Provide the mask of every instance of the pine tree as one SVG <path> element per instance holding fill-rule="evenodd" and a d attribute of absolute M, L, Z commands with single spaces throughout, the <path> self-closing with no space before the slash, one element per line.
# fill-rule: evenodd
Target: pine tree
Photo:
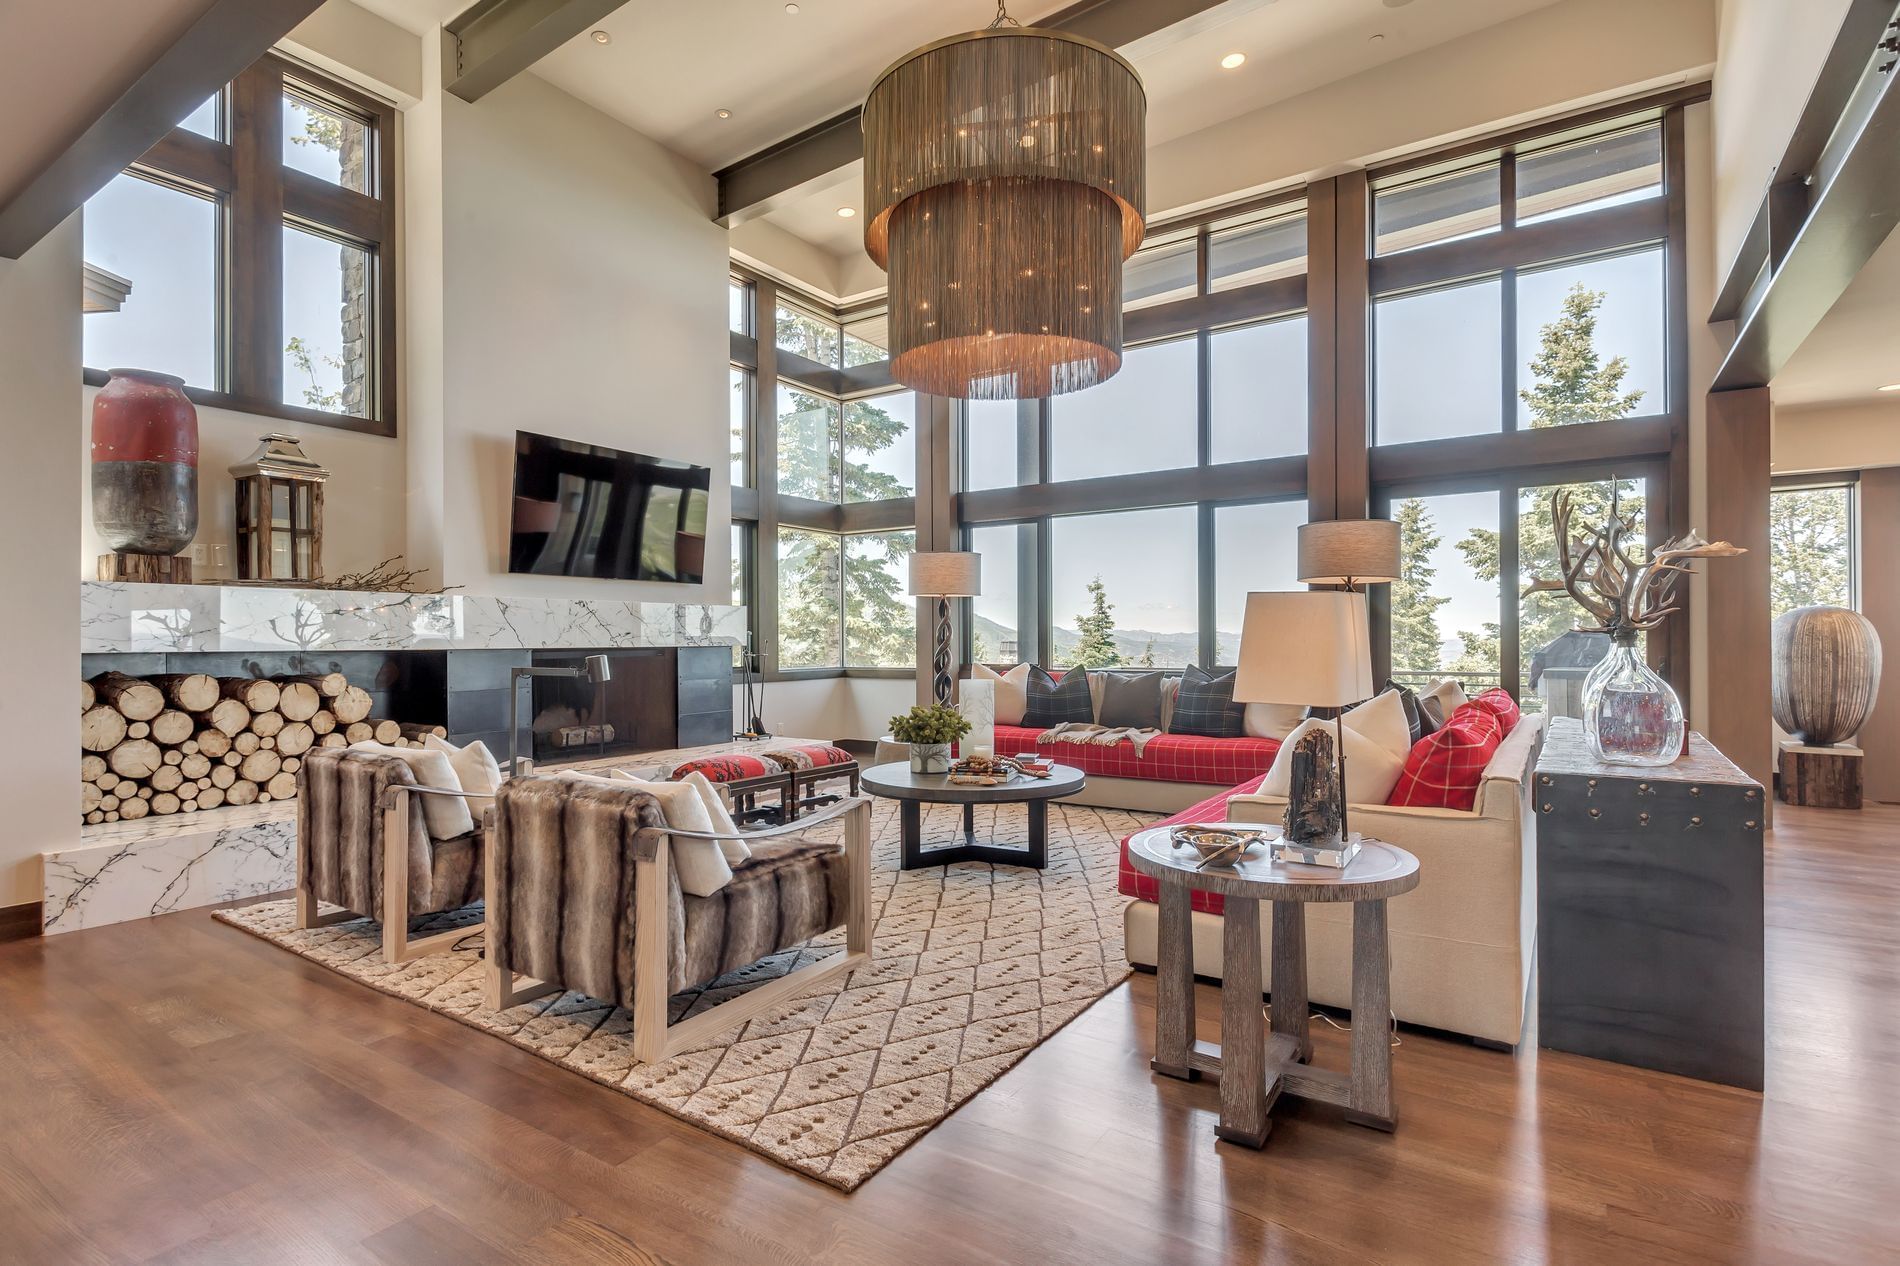
<path fill-rule="evenodd" d="M 1391 585 L 1392 635 L 1392 665 L 1395 673 L 1433 673 L 1440 667 L 1442 641 L 1435 613 L 1450 599 L 1431 593 L 1431 583 L 1437 572 L 1430 555 L 1442 542 L 1434 520 L 1421 498 L 1409 498 L 1400 504 L 1396 518 L 1400 526 L 1400 577 Z"/>
<path fill-rule="evenodd" d="M 1819 604 L 1846 606 L 1850 603 L 1851 555 L 1848 495 L 1842 487 L 1781 491 L 1770 496 L 1771 588 L 1771 614 L 1775 617 L 1800 607 Z"/>
<path fill-rule="evenodd" d="M 1067 659 L 1074 667 L 1099 668 L 1115 666 L 1124 662 L 1113 636 L 1115 625 L 1112 613 L 1115 606 L 1106 600 L 1104 583 L 1098 574 L 1086 587 L 1090 596 L 1090 611 L 1077 617 L 1075 626 L 1080 639 Z"/>
<path fill-rule="evenodd" d="M 1142 653 L 1137 662 L 1137 667 L 1148 668 L 1156 667 L 1155 658 L 1156 640 L 1152 637 L 1147 640 Z"/>

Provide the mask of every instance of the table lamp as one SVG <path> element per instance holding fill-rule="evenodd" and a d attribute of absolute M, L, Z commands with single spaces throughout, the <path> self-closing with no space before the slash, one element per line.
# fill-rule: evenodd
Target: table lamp
<path fill-rule="evenodd" d="M 973 552 L 916 552 L 911 555 L 908 592 L 912 597 L 936 597 L 935 651 L 933 657 L 933 681 L 935 700 L 941 704 L 948 704 L 952 687 L 950 598 L 980 596 L 980 555 Z"/>
<path fill-rule="evenodd" d="M 1236 702 L 1294 704 L 1341 709 L 1373 695 L 1366 602 L 1363 594 L 1344 590 L 1318 590 L 1302 592 L 1264 592 L 1247 594 L 1233 698 Z M 1335 716 L 1335 742 L 1340 804 L 1341 839 L 1337 851 L 1350 860 L 1352 838 L 1347 821 L 1346 763 L 1342 720 Z M 1278 860 L 1305 860 L 1286 856 L 1275 849 Z"/>

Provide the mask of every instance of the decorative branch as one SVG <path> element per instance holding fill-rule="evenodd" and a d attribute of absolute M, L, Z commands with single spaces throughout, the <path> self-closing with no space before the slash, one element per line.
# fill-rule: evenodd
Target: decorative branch
<path fill-rule="evenodd" d="M 443 593 L 463 586 L 428 587 L 415 584 L 429 569 L 409 569 L 403 565 L 404 555 L 396 555 L 362 571 L 349 573 L 335 577 L 300 582 L 297 587 L 309 589 L 415 593 Z"/>
<path fill-rule="evenodd" d="M 1638 563 L 1627 547 L 1636 530 L 1637 515 L 1622 513 L 1619 493 L 1612 479 L 1612 499 L 1603 529 L 1584 524 L 1573 534 L 1574 503 L 1569 490 L 1555 491 L 1550 502 L 1562 579 L 1534 578 L 1523 591 L 1524 595 L 1543 592 L 1566 592 L 1597 622 L 1578 631 L 1607 633 L 1616 638 L 1633 637 L 1637 632 L 1657 628 L 1681 608 L 1674 600 L 1681 576 L 1692 574 L 1695 559 L 1732 557 L 1748 552 L 1725 541 L 1705 542 L 1694 531 L 1668 541 L 1652 552 L 1647 562 Z"/>

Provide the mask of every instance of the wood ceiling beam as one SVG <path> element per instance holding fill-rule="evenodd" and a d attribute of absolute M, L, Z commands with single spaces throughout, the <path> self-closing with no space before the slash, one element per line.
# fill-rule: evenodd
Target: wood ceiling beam
<path fill-rule="evenodd" d="M 753 219 L 819 185 L 864 156 L 860 106 L 836 116 L 715 172 L 718 187 L 718 222 L 726 228 Z M 1071 5 L 1032 25 L 1068 31 L 1120 49 L 1216 8 L 1223 0 L 1090 0 Z"/>
<path fill-rule="evenodd" d="M 443 73 L 447 90 L 467 102 L 475 102 L 562 45 L 591 28 L 623 4 L 625 0 L 480 0 L 444 25 L 443 37 Z"/>
<path fill-rule="evenodd" d="M 57 157 L 0 210 L 0 258 L 18 258 L 166 135 L 184 118 L 320 6 L 321 0 L 217 0 Z"/>

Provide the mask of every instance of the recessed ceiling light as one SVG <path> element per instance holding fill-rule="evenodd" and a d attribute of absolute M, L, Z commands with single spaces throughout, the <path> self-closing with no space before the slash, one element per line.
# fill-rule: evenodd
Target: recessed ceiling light
<path fill-rule="evenodd" d="M 1239 68 L 1247 59 L 1246 54 L 1242 52 L 1233 52 L 1224 56 L 1219 63 L 1222 68 L 1230 70 Z"/>
<path fill-rule="evenodd" d="M 1893 392 L 1900 391 L 1900 382 L 1881 385 L 1878 389 L 1881 392 Z"/>
<path fill-rule="evenodd" d="M 591 39 L 596 43 L 602 45 L 606 45 L 610 43 L 612 38 L 611 34 L 607 31 L 603 29 L 596 29 L 591 34 Z"/>
<path fill-rule="evenodd" d="M 1385 38 L 1384 33 L 1375 33 L 1369 36 L 1368 43 L 1376 46 L 1380 45 L 1384 42 Z"/>
<path fill-rule="evenodd" d="M 786 14 L 793 15 L 797 15 L 800 11 L 800 6 L 796 3 L 788 3 L 784 6 Z"/>
<path fill-rule="evenodd" d="M 715 111 L 715 115 L 718 119 L 725 120 L 732 118 L 732 113 L 731 109 L 721 108 Z"/>
<path fill-rule="evenodd" d="M 855 208 L 851 206 L 840 206 L 837 210 L 837 215 L 842 218 L 853 218 L 857 213 Z"/>

